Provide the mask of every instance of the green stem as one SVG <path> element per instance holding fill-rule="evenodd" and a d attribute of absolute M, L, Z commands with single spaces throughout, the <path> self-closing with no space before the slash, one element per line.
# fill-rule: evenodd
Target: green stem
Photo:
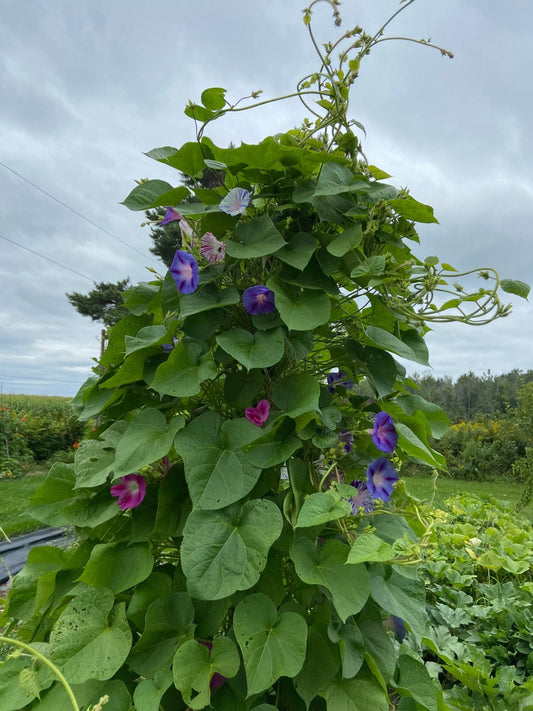
<path fill-rule="evenodd" d="M 51 669 L 51 670 L 57 677 L 63 686 L 72 705 L 73 711 L 80 711 L 78 704 L 70 686 L 65 678 L 58 668 L 54 664 L 38 651 L 25 643 L 11 638 L 0 636 L 0 642 L 1 642 L 22 648 L 32 656 L 36 658 Z"/>

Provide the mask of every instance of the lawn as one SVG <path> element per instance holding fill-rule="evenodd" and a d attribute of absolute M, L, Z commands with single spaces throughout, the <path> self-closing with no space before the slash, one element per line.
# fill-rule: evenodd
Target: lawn
<path fill-rule="evenodd" d="M 513 508 L 517 506 L 522 497 L 524 489 L 524 485 L 508 482 L 482 482 L 453 479 L 443 476 L 439 476 L 436 481 L 426 477 L 406 477 L 405 480 L 407 489 L 410 494 L 424 500 L 432 500 L 437 505 L 448 497 L 465 492 L 471 493 L 480 496 L 492 496 L 502 503 L 507 504 Z M 523 513 L 533 522 L 533 502 L 530 502 Z"/>
<path fill-rule="evenodd" d="M 7 536 L 11 537 L 36 530 L 43 527 L 42 523 L 37 522 L 26 513 L 28 503 L 34 492 L 44 480 L 46 475 L 44 473 L 31 475 L 20 479 L 8 480 L 0 480 L 0 524 Z"/>

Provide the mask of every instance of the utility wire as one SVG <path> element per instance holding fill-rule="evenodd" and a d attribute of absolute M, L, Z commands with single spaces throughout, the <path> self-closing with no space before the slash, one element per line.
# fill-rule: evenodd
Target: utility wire
<path fill-rule="evenodd" d="M 10 378 L 23 381 L 30 379 L 31 380 L 35 380 L 49 382 L 47 381 L 57 382 L 78 384 L 79 381 L 66 380 L 51 378 L 44 378 L 33 376 L 26 376 L 28 375 L 21 376 L 2 374 L 0 374 L 0 380 L 3 378 Z"/>
<path fill-rule="evenodd" d="M 158 262 L 144 253 L 99 225 L 92 220 L 42 188 L 1 161 L 0 160 L 0 165 L 44 194 L 61 205 L 62 206 L 90 224 L 127 247 L 139 254 L 145 259 L 147 258 L 154 263 L 158 263 Z"/>
<path fill-rule="evenodd" d="M 67 266 L 56 261 L 42 254 L 23 245 L 0 234 L 0 238 L 25 250 L 48 261 L 49 262 L 91 281 L 94 285 L 97 282 L 92 278 Z"/>

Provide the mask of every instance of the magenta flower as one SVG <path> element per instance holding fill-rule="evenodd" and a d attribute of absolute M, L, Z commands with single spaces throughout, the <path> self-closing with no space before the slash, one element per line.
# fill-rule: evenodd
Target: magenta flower
<path fill-rule="evenodd" d="M 265 423 L 269 416 L 270 406 L 269 402 L 265 399 L 263 399 L 254 407 L 246 408 L 245 413 L 245 417 L 252 423 L 257 426 L 261 427 Z"/>
<path fill-rule="evenodd" d="M 231 216 L 235 216 L 244 213 L 250 201 L 251 197 L 249 191 L 239 187 L 231 189 L 219 204 L 220 209 Z"/>
<path fill-rule="evenodd" d="M 345 452 L 348 453 L 351 451 L 354 442 L 354 438 L 353 434 L 346 430 L 344 430 L 338 435 L 339 439 L 339 442 L 343 443 Z"/>
<path fill-rule="evenodd" d="M 170 270 L 172 276 L 176 284 L 178 291 L 182 294 L 191 294 L 197 289 L 199 282 L 199 270 L 198 265 L 194 257 L 186 251 L 178 250 L 175 254 Z"/>
<path fill-rule="evenodd" d="M 352 509 L 352 513 L 356 516 L 361 508 L 367 513 L 374 511 L 374 500 L 365 482 L 358 480 L 354 480 L 349 484 L 357 490 L 357 494 L 349 499 Z"/>
<path fill-rule="evenodd" d="M 398 474 L 388 459 L 384 457 L 372 461 L 367 470 L 367 483 L 368 489 L 373 497 L 388 502 L 391 497 L 393 489 L 393 485 L 399 478 Z"/>
<path fill-rule="evenodd" d="M 171 222 L 176 220 L 180 221 L 184 219 L 182 215 L 176 210 L 172 207 L 168 207 L 164 217 L 159 226 L 165 226 Z"/>
<path fill-rule="evenodd" d="M 398 441 L 398 434 L 395 429 L 392 417 L 387 413 L 382 411 L 376 414 L 374 422 L 374 427 L 372 433 L 372 439 L 376 447 L 380 450 L 386 453 L 392 453 L 394 450 Z"/>
<path fill-rule="evenodd" d="M 146 491 L 146 480 L 140 475 L 133 473 L 121 477 L 121 483 L 111 487 L 110 492 L 112 496 L 118 496 L 118 506 L 124 510 L 137 507 L 143 501 Z"/>
<path fill-rule="evenodd" d="M 349 390 L 353 389 L 354 385 L 353 380 L 346 378 L 346 373 L 342 370 L 338 369 L 337 372 L 332 371 L 328 374 L 327 379 L 328 384 L 327 389 L 329 393 L 334 394 L 336 391 L 336 386 L 339 385 Z"/>
<path fill-rule="evenodd" d="M 201 246 L 201 254 L 208 262 L 212 263 L 223 262 L 225 258 L 226 244 L 220 241 L 210 232 L 206 232 L 201 238 L 200 242 Z"/>
<path fill-rule="evenodd" d="M 273 291 L 262 285 L 257 285 L 246 289 L 242 298 L 244 307 L 248 313 L 254 315 L 263 314 L 267 314 L 271 312 L 275 309 L 275 299 Z"/>

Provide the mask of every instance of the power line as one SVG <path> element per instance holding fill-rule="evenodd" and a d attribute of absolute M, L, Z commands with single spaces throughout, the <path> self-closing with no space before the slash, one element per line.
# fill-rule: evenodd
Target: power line
<path fill-rule="evenodd" d="M 65 269 L 86 279 L 90 281 L 94 284 L 97 282 L 94 279 L 65 265 L 58 262 L 42 254 L 23 245 L 0 234 L 0 238 L 46 260 L 51 263 Z"/>
<path fill-rule="evenodd" d="M 9 378 L 23 381 L 26 380 L 30 380 L 58 382 L 67 383 L 79 384 L 79 380 L 76 381 L 51 378 L 44 378 L 33 376 L 26 376 L 28 375 L 20 376 L 16 375 L 0 374 L 0 380 L 4 378 Z"/>
<path fill-rule="evenodd" d="M 152 262 L 157 263 L 155 260 L 104 228 L 99 225 L 92 220 L 42 188 L 4 163 L 0 161 L 0 165 L 44 194 L 48 197 L 90 224 L 127 247 L 132 250 L 141 255 L 144 259 L 148 258 Z"/>

